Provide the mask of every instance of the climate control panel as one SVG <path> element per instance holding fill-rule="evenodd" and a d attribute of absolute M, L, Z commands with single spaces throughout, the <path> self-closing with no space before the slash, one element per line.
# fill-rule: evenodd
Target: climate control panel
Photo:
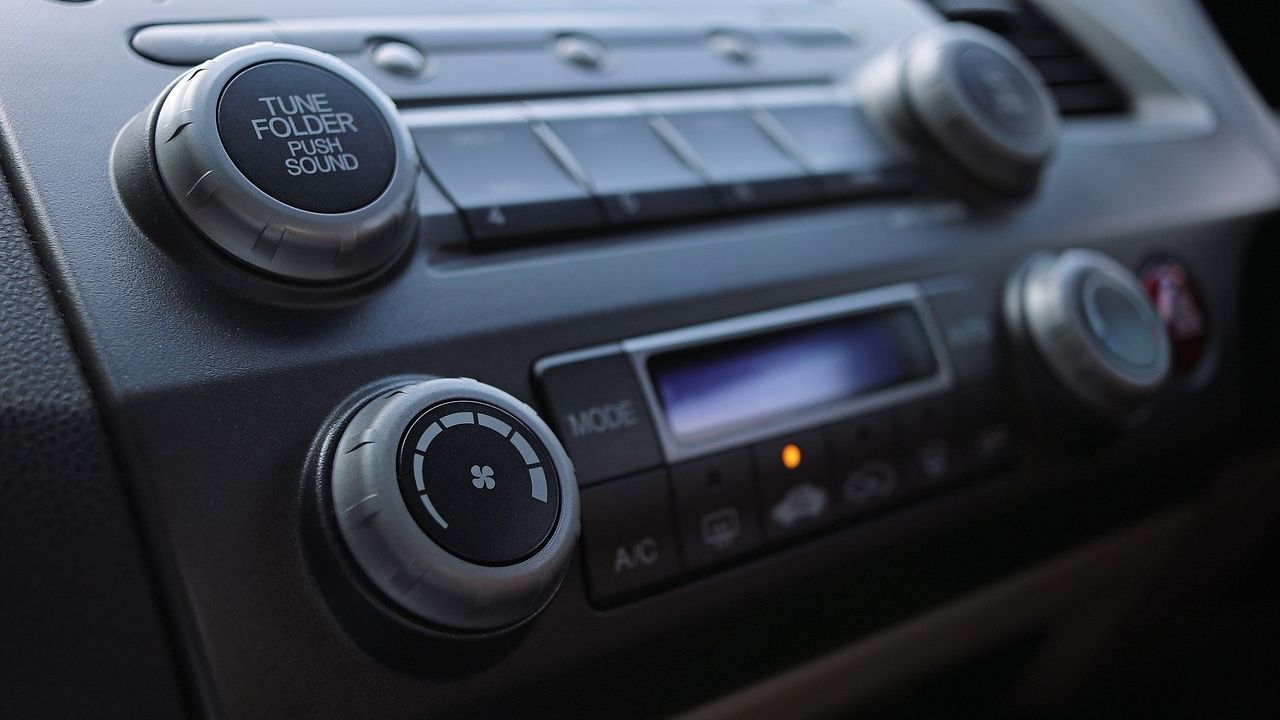
<path fill-rule="evenodd" d="M 946 488 L 965 478 L 1006 468 L 1017 458 L 1010 384 L 1000 377 L 1004 351 L 996 293 L 962 276 L 894 286 L 680 329 L 544 359 L 534 368 L 547 403 L 583 485 L 584 550 L 592 600 L 606 607 Z"/>

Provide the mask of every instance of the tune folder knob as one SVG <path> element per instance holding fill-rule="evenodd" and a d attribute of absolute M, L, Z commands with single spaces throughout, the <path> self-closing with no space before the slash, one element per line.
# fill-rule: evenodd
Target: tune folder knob
<path fill-rule="evenodd" d="M 278 278 L 314 283 L 356 280 L 391 264 L 406 248 L 416 229 L 415 193 L 419 164 L 412 138 L 390 99 L 365 76 L 331 55 L 293 45 L 260 43 L 231 50 L 187 71 L 169 86 L 152 107 L 141 141 L 147 148 L 118 148 L 150 158 L 146 172 L 158 172 L 159 185 L 185 221 L 215 247 L 245 265 Z"/>

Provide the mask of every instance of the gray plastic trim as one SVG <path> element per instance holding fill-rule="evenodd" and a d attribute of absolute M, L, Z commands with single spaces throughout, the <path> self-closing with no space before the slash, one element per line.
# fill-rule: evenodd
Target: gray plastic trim
<path fill-rule="evenodd" d="M 302 47 L 266 42 L 231 50 L 185 73 L 161 100 L 152 140 L 160 177 L 182 214 L 215 245 L 243 262 L 271 274 L 295 280 L 327 282 L 356 278 L 389 264 L 408 245 L 417 224 L 413 207 L 419 164 L 413 140 L 390 99 L 368 79 L 335 57 Z M 381 112 L 396 145 L 396 162 L 392 177 L 381 195 L 362 208 L 344 213 L 315 213 L 290 206 L 267 194 L 241 173 L 224 148 L 217 127 L 217 104 L 227 83 L 246 67 L 277 60 L 291 60 L 313 65 L 336 74 L 362 91 Z"/>
<path fill-rule="evenodd" d="M 953 386 L 954 372 L 940 330 L 919 286 L 913 283 L 896 285 L 742 316 L 626 340 L 620 345 L 631 359 L 668 463 L 675 463 L 838 420 L 947 391 Z M 936 372 L 928 377 L 824 406 L 801 411 L 697 440 L 680 440 L 670 430 L 647 368 L 648 359 L 657 354 L 777 331 L 893 307 L 910 307 L 917 312 L 936 362 Z"/>
<path fill-rule="evenodd" d="M 333 513 L 341 535 L 356 562 L 371 582 L 398 606 L 431 624 L 467 631 L 485 631 L 511 627 L 533 616 L 551 600 L 563 580 L 580 532 L 579 498 L 573 466 L 557 438 L 531 407 L 499 389 L 468 379 L 437 379 L 402 386 L 376 396 L 353 417 L 337 443 L 332 468 Z M 499 407 L 522 421 L 545 446 L 559 478 L 561 505 L 556 525 L 543 547 L 527 559 L 509 566 L 484 566 L 467 562 L 435 544 L 421 529 L 406 506 L 399 487 L 397 467 L 400 443 L 405 430 L 416 417 L 433 406 L 452 400 L 480 401 Z"/>

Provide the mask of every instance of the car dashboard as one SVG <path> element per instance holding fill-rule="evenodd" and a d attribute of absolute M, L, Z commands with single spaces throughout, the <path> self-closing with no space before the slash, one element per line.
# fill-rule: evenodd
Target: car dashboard
<path fill-rule="evenodd" d="M 1133 670 L 1222 656 L 1257 669 L 1278 629 L 1272 571 L 1280 498 L 1276 490 L 1272 213 L 1280 206 L 1280 140 L 1273 116 L 1199 6 L 1189 0 L 776 0 L 302 3 L 48 0 L 0 9 L 0 148 L 7 192 L 0 192 L 0 498 L 0 567 L 8 578 L 0 643 L 0 715 L 279 717 L 880 717 L 1187 712 L 1267 695 L 1244 669 L 1157 693 L 1170 676 Z M 1257 625 L 1189 629 L 1243 613 L 1221 589 L 1243 584 Z"/>

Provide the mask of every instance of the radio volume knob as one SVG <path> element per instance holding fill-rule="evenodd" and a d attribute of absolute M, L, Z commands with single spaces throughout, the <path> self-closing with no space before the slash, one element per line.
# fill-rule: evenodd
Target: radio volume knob
<path fill-rule="evenodd" d="M 436 379 L 405 385 L 372 398 L 352 417 L 335 446 L 329 480 L 332 518 L 356 566 L 382 594 L 401 609 L 437 629 L 488 632 L 511 628 L 534 615 L 551 600 L 564 578 L 580 529 L 577 483 L 567 454 L 544 422 L 529 407 L 496 388 L 466 379 Z"/>
<path fill-rule="evenodd" d="M 1057 145 L 1058 129 L 1056 106 L 1042 79 L 1016 49 L 997 34 L 968 23 L 948 23 L 915 34 L 864 66 L 854 78 L 855 89 L 867 112 L 867 116 L 902 143 L 927 158 L 945 161 L 996 193 L 1015 196 L 1028 195 L 1037 187 L 1041 172 Z"/>
<path fill-rule="evenodd" d="M 1163 385 L 1171 371 L 1171 347 L 1165 326 L 1137 278 L 1121 264 L 1099 252 L 1074 248 L 1056 255 L 1046 254 L 1031 258 L 1014 277 L 1007 289 L 1006 306 L 1013 331 L 1028 340 L 1056 380 L 1086 407 L 1100 415 L 1121 419 L 1133 413 Z"/>
<path fill-rule="evenodd" d="M 213 245 L 245 264 L 273 275 L 297 281 L 331 282 L 355 279 L 387 265 L 406 247 L 415 230 L 414 196 L 419 166 L 412 139 L 390 99 L 365 76 L 331 55 L 292 45 L 261 43 L 232 50 L 188 71 L 170 86 L 154 107 L 147 141 L 163 186 L 183 217 Z"/>

